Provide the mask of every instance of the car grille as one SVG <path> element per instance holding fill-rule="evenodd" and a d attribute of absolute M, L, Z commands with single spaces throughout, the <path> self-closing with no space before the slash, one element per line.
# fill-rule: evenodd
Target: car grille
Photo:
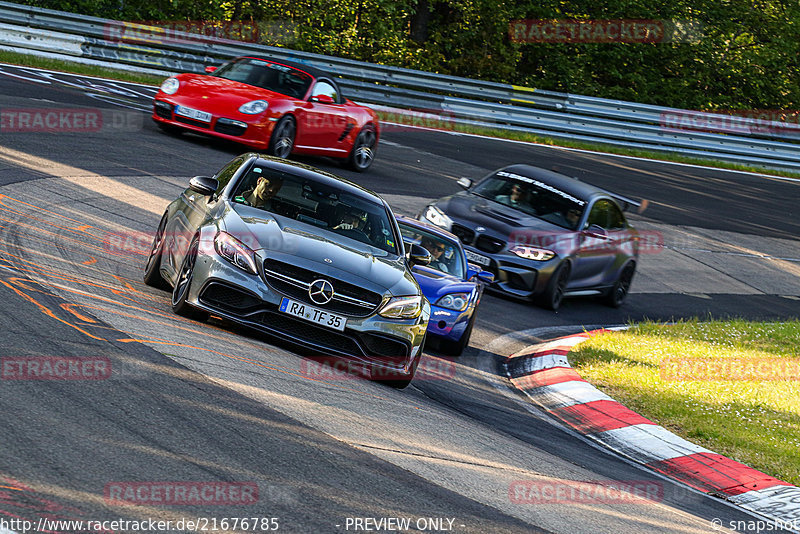
<path fill-rule="evenodd" d="M 486 235 L 479 235 L 474 246 L 478 249 L 490 253 L 497 253 L 501 251 L 505 247 L 506 243 L 499 239 Z"/>
<path fill-rule="evenodd" d="M 160 101 L 154 101 L 154 110 L 157 116 L 166 119 L 172 119 L 173 106 L 168 103 Z"/>
<path fill-rule="evenodd" d="M 253 308 L 262 304 L 262 300 L 256 296 L 228 285 L 217 282 L 210 282 L 203 291 L 200 296 L 200 301 L 206 304 L 225 310 L 240 312 Z"/>
<path fill-rule="evenodd" d="M 331 350 L 349 354 L 363 354 L 362 349 L 354 339 L 348 335 L 315 325 L 309 322 L 277 312 L 262 312 L 260 322 L 269 328 L 298 339 L 304 340 Z"/>
<path fill-rule="evenodd" d="M 459 238 L 461 242 L 468 245 L 472 243 L 475 237 L 475 232 L 467 227 L 457 224 L 452 224 L 451 232 Z"/>
<path fill-rule="evenodd" d="M 179 115 L 175 115 L 174 119 L 175 121 L 203 128 L 209 128 L 209 123 L 199 121 L 186 117 Z"/>
<path fill-rule="evenodd" d="M 353 284 L 280 261 L 268 258 L 264 263 L 265 276 L 267 283 L 275 289 L 286 295 L 316 307 L 347 315 L 364 317 L 373 314 L 381 304 L 383 300 L 382 295 L 362 288 Z M 322 305 L 312 302 L 308 294 L 308 288 L 313 281 L 326 278 L 333 286 L 334 290 L 333 298 L 328 304 Z"/>
<path fill-rule="evenodd" d="M 224 118 L 220 118 L 215 122 L 214 131 L 220 133 L 235 136 L 242 136 L 246 131 L 248 126 L 239 124 L 240 121 L 235 121 L 231 119 Z"/>

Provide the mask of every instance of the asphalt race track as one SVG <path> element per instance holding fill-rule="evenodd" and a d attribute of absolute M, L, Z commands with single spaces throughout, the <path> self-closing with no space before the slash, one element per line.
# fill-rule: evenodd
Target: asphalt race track
<path fill-rule="evenodd" d="M 711 532 L 711 519 L 748 521 L 753 518 L 726 503 L 673 484 L 605 452 L 553 424 L 495 374 L 498 360 L 533 341 L 594 326 L 652 319 L 737 316 L 780 320 L 800 315 L 800 248 L 796 181 L 563 150 L 387 125 L 373 169 L 361 176 L 321 158 L 304 161 L 352 179 L 384 195 L 398 213 L 415 214 L 427 201 L 456 191 L 459 176 L 477 178 L 500 166 L 521 161 L 552 168 L 650 203 L 645 212 L 631 216 L 637 227 L 656 237 L 643 259 L 627 305 L 613 311 L 590 300 L 570 300 L 557 314 L 491 294 L 483 300 L 470 347 L 458 360 L 427 352 L 418 378 L 402 392 L 349 375 L 330 374 L 282 343 L 213 319 L 203 325 L 173 315 L 168 295 L 141 283 L 142 264 L 162 211 L 195 174 L 210 175 L 244 148 L 191 135 L 172 136 L 159 132 L 144 112 L 153 89 L 0 66 L 0 285 L 0 315 L 5 326 L 3 358 L 65 357 L 91 359 L 102 364 L 91 380 L 0 380 L 0 402 L 7 422 L 0 436 L 0 519 L 153 520 L 173 521 L 233 518 L 276 518 L 277 532 L 390 532 L 388 518 L 409 519 L 412 532 Z M 552 490 L 576 481 L 639 484 L 658 489 L 657 499 L 563 499 L 532 505 L 510 489 L 521 481 Z M 71 116 L 51 132 L 9 127 L 7 115 L 55 110 Z M 152 488 L 214 484 L 214 501 L 170 503 Z M 153 489 L 134 503 L 115 501 L 116 490 L 137 486 Z M 76 116 L 102 118 L 82 126 Z"/>

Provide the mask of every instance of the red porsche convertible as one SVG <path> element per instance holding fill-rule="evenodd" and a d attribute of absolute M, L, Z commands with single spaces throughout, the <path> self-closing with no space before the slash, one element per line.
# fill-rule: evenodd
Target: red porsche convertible
<path fill-rule="evenodd" d="M 262 150 L 276 157 L 287 158 L 291 153 L 333 157 L 343 160 L 354 170 L 362 172 L 372 165 L 379 136 L 379 125 L 376 113 L 343 97 L 333 77 L 324 72 L 310 66 L 256 57 L 240 57 L 220 67 L 206 67 L 207 74 L 179 74 L 164 81 L 154 99 L 153 119 L 163 130 L 175 132 L 188 130 L 231 140 Z"/>

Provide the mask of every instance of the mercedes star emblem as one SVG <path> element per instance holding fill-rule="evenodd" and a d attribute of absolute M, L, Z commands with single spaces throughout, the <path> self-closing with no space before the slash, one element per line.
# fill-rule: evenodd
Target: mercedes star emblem
<path fill-rule="evenodd" d="M 334 294 L 334 290 L 332 285 L 329 281 L 322 279 L 315 280 L 310 286 L 308 290 L 309 296 L 314 303 L 322 305 L 330 302 Z"/>

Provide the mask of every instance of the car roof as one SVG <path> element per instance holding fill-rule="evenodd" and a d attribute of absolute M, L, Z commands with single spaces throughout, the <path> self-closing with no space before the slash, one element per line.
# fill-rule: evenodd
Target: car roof
<path fill-rule="evenodd" d="M 450 239 L 451 240 L 460 243 L 459 238 L 455 235 L 443 228 L 401 215 L 395 215 L 398 222 L 423 229 L 433 234 Z"/>
<path fill-rule="evenodd" d="M 300 177 L 311 179 L 317 182 L 332 186 L 335 186 L 353 195 L 372 200 L 380 204 L 387 205 L 387 203 L 376 193 L 344 178 L 338 176 L 332 173 L 299 162 L 276 158 L 270 155 L 252 152 L 242 156 L 246 159 L 253 157 L 258 158 L 256 164 L 270 168 L 287 172 Z"/>
<path fill-rule="evenodd" d="M 330 73 L 306 63 L 300 63 L 282 59 L 274 58 L 264 55 L 245 55 L 236 58 L 236 60 L 244 58 L 258 59 L 290 67 L 304 72 L 310 75 L 315 79 L 323 77 L 332 79 L 333 77 Z"/>
<path fill-rule="evenodd" d="M 494 176 L 497 172 L 504 171 L 535 179 L 555 187 L 571 195 L 583 200 L 588 200 L 595 196 L 611 196 L 612 198 L 616 196 L 609 192 L 600 188 L 557 172 L 525 164 L 516 164 L 505 167 L 494 172 L 490 176 Z"/>

